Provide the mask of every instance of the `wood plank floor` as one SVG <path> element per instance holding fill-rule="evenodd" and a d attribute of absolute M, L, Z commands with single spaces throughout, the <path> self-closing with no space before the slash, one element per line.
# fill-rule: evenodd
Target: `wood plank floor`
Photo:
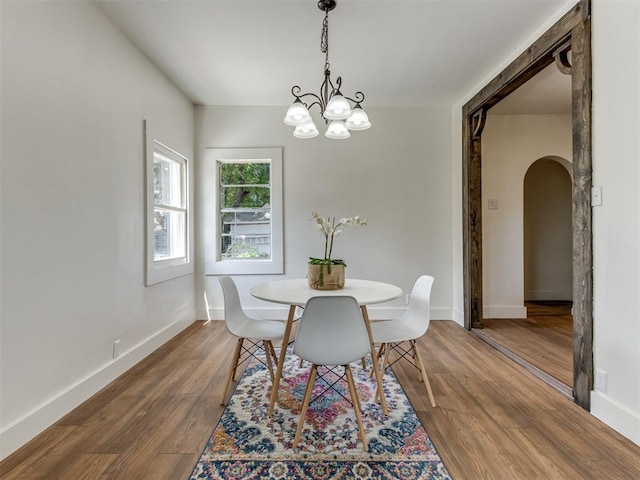
<path fill-rule="evenodd" d="M 563 384 L 570 389 L 573 385 L 573 351 L 571 302 L 527 302 L 527 319 L 484 319 L 484 328 L 475 332 L 492 340 L 530 364 L 538 368 Z"/>
<path fill-rule="evenodd" d="M 425 337 L 420 340 L 438 407 L 433 409 L 413 367 L 398 364 L 394 367 L 398 377 L 453 478 L 458 480 L 577 479 L 640 479 L 640 448 L 624 438 L 459 325 L 449 321 L 433 321 Z M 218 403 L 227 363 L 233 349 L 233 341 L 222 322 L 196 323 L 55 424 L 0 464 L 0 477 L 4 480 L 26 479 L 67 480 L 176 480 L 187 479 L 222 411 Z"/>

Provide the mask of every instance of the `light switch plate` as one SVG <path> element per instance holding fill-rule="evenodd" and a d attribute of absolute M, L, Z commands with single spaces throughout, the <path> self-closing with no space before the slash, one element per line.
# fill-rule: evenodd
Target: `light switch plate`
<path fill-rule="evenodd" d="M 591 205 L 594 206 L 601 206 L 602 204 L 602 187 L 598 186 L 593 186 L 591 192 Z"/>

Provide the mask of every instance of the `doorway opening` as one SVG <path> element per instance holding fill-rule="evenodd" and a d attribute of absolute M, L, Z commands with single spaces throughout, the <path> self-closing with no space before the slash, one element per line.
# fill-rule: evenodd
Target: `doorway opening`
<path fill-rule="evenodd" d="M 590 393 L 593 387 L 592 251 L 591 206 L 591 49 L 590 0 L 580 0 L 576 5 L 463 107 L 463 239 L 464 307 L 465 325 L 469 330 L 484 328 L 483 267 L 483 253 L 482 140 L 489 110 L 538 73 L 554 63 L 560 71 L 571 76 L 572 108 L 571 123 L 572 143 L 571 147 L 573 184 L 572 191 L 572 217 L 573 321 L 572 325 L 573 387 L 571 394 L 574 401 L 586 409 L 590 409 Z"/>
<path fill-rule="evenodd" d="M 544 148 L 554 148 L 553 139 L 545 143 L 546 132 L 535 128 L 535 123 L 550 124 L 570 116 L 570 111 L 557 115 L 528 115 L 521 118 L 503 117 L 501 122 L 510 124 L 525 123 L 528 128 L 522 130 L 522 137 L 511 135 L 512 146 L 521 154 L 519 159 L 529 165 L 521 179 L 517 154 L 507 154 L 516 178 L 506 191 L 512 192 L 508 202 L 517 204 L 512 208 L 489 208 L 483 224 L 484 311 L 483 328 L 474 333 L 501 350 L 506 350 L 513 359 L 545 380 L 568 397 L 572 398 L 573 375 L 572 258 L 572 195 L 571 162 L 560 157 L 547 156 L 531 162 L 527 155 L 535 142 L 530 137 L 542 133 L 537 143 Z M 485 162 L 491 164 L 493 149 L 488 147 L 482 151 Z M 497 197 L 495 182 L 486 181 L 487 189 Z M 502 152 L 509 151 L 509 140 L 499 145 Z M 509 168 L 503 168 L 501 178 L 509 177 Z M 565 142 L 570 144 L 571 133 L 567 127 Z M 485 140 L 493 140 L 489 124 Z M 492 168 L 485 168 L 482 175 L 491 176 Z M 523 148 L 523 138 L 529 140 L 529 149 Z M 493 277 L 498 277 L 497 281 L 487 281 Z"/>

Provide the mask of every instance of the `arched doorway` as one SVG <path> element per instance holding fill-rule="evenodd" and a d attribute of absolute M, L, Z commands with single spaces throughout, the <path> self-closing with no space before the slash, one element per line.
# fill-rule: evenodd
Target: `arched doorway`
<path fill-rule="evenodd" d="M 572 287 L 573 283 L 572 260 L 572 193 L 571 176 L 565 167 L 553 158 L 543 158 L 535 161 L 529 168 L 524 176 L 523 197 L 524 300 L 531 302 L 571 302 L 573 297 Z"/>

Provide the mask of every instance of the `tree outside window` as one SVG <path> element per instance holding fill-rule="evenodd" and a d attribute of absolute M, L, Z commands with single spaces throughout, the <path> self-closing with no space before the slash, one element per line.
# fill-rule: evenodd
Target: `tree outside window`
<path fill-rule="evenodd" d="M 219 164 L 220 194 L 220 259 L 271 258 L 271 170 L 269 161 L 255 162 L 221 162 Z"/>

